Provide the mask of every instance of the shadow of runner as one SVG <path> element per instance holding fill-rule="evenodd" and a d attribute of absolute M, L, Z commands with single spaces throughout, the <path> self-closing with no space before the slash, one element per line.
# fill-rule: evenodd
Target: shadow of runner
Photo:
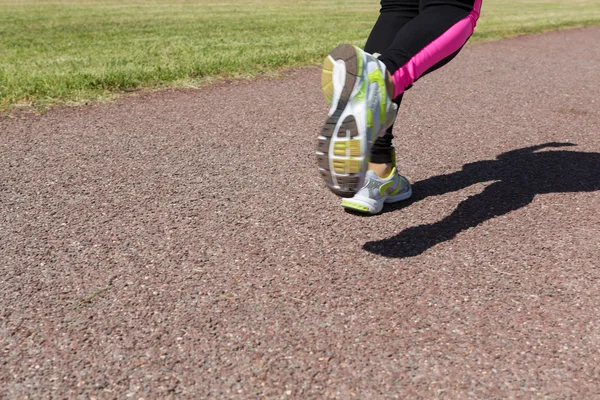
<path fill-rule="evenodd" d="M 470 197 L 459 204 L 452 214 L 437 222 L 408 228 L 391 238 L 366 243 L 363 248 L 369 252 L 392 258 L 403 258 L 416 256 L 438 244 L 452 239 L 459 233 L 488 220 L 508 213 L 528 205 L 537 194 L 575 192 L 587 192 L 600 190 L 600 153 L 590 153 L 559 150 L 535 152 L 542 149 L 575 146 L 571 143 L 559 143 L 553 142 L 503 153 L 494 160 L 480 161 L 464 165 L 462 170 L 451 174 L 435 176 L 413 184 L 414 197 L 408 202 L 387 208 L 386 212 L 406 207 L 427 197 L 444 194 L 459 190 L 479 182 L 497 181 L 488 186 L 479 194 Z"/>

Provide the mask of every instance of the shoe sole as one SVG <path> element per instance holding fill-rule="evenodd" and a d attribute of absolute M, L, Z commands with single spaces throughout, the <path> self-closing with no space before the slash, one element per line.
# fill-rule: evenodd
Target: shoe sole
<path fill-rule="evenodd" d="M 322 73 L 322 87 L 325 98 L 331 106 L 330 115 L 326 121 L 319 137 L 317 147 L 317 161 L 320 173 L 327 187 L 338 196 L 347 198 L 353 196 L 362 186 L 367 164 L 370 144 L 367 138 L 368 133 L 366 129 L 361 132 L 358 127 L 351 101 L 356 87 L 363 84 L 362 77 L 364 65 L 362 57 L 353 45 L 340 45 L 332 51 L 324 61 Z"/>
<path fill-rule="evenodd" d="M 362 213 L 369 214 L 373 214 L 371 215 L 377 214 L 381 212 L 383 208 L 383 204 L 380 205 L 382 206 L 378 209 L 364 202 L 353 199 L 343 199 L 341 205 L 343 207 L 350 210 Z"/>
<path fill-rule="evenodd" d="M 412 188 L 409 188 L 409 190 L 403 193 L 401 193 L 395 196 L 386 198 L 378 207 L 358 199 L 343 199 L 341 204 L 344 208 L 359 212 L 373 215 L 378 214 L 383 210 L 384 204 L 396 203 L 397 202 L 409 199 L 412 195 Z"/>

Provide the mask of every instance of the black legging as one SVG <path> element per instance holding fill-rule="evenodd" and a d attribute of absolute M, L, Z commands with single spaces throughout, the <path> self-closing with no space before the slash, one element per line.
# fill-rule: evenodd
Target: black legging
<path fill-rule="evenodd" d="M 368 38 L 364 51 L 371 53 L 381 53 L 380 59 L 393 77 L 396 88 L 393 101 L 400 105 L 404 91 L 410 88 L 414 82 L 422 76 L 443 66 L 456 56 L 473 32 L 481 7 L 481 0 L 381 0 L 380 15 Z M 392 163 L 392 126 L 384 134 L 376 140 L 372 148 L 371 161 L 375 163 Z"/>

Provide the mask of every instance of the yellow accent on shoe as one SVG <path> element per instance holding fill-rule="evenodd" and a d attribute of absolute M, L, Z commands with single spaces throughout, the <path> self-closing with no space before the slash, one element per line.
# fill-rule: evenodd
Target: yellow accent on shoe
<path fill-rule="evenodd" d="M 363 69 L 363 65 L 362 52 L 363 51 L 358 48 L 359 47 L 353 46 L 355 49 L 357 60 L 357 76 L 361 76 Z"/>
<path fill-rule="evenodd" d="M 336 173 L 342 173 L 355 174 L 361 172 L 361 161 L 354 159 L 333 159 L 333 168 Z"/>
<path fill-rule="evenodd" d="M 341 204 L 343 207 L 357 211 L 363 212 L 370 213 L 370 211 L 368 207 L 361 205 L 356 204 L 344 199 Z"/>
<path fill-rule="evenodd" d="M 354 97 L 357 100 L 362 100 L 366 98 L 367 90 L 367 82 L 364 80 L 362 80 L 361 86 L 359 91 L 358 91 Z"/>
<path fill-rule="evenodd" d="M 380 195 L 381 197 L 385 196 L 386 193 L 385 193 L 387 189 L 391 187 L 394 183 L 393 181 L 385 183 L 386 184 L 381 185 L 379 189 Z"/>
<path fill-rule="evenodd" d="M 351 140 L 336 142 L 334 145 L 333 153 L 337 156 L 346 156 L 357 157 L 361 156 L 361 145 L 360 140 L 352 139 Z"/>
<path fill-rule="evenodd" d="M 346 152 L 348 145 L 347 147 L 347 142 L 343 141 L 345 142 L 336 142 L 334 145 L 334 152 L 333 150 L 334 155 L 341 156 L 346 156 Z"/>
<path fill-rule="evenodd" d="M 372 71 L 368 76 L 369 82 L 376 82 L 378 85 L 382 96 L 387 96 L 387 90 L 385 82 L 383 75 L 379 69 Z M 386 105 L 385 101 L 380 101 L 380 121 L 384 121 L 386 115 L 385 108 L 386 110 Z"/>
<path fill-rule="evenodd" d="M 389 182 L 384 183 L 386 184 L 381 185 L 379 190 L 380 192 L 380 196 L 382 197 L 386 195 L 386 191 L 394 184 L 396 180 L 392 180 Z M 396 168 L 394 167 L 388 176 L 388 177 L 382 179 L 389 179 L 393 177 L 396 172 Z M 401 187 L 401 182 L 399 186 L 395 191 L 394 194 L 398 194 L 397 193 Z"/>
<path fill-rule="evenodd" d="M 348 160 L 336 159 L 334 159 L 333 162 L 333 168 L 336 173 L 346 173 L 346 169 L 348 164 Z"/>
<path fill-rule="evenodd" d="M 352 160 L 348 160 L 348 173 L 355 174 L 360 172 L 361 170 L 361 162 L 360 160 L 356 160 L 350 159 Z"/>
<path fill-rule="evenodd" d="M 334 64 L 329 55 L 324 61 L 322 72 L 322 87 L 323 93 L 327 103 L 331 104 L 333 98 L 334 90 L 332 77 Z"/>
<path fill-rule="evenodd" d="M 351 140 L 348 142 L 350 151 L 350 156 L 356 157 L 361 155 L 361 145 L 360 140 Z"/>
<path fill-rule="evenodd" d="M 402 178 L 400 178 L 400 182 L 398 186 L 390 195 L 390 197 L 392 197 L 396 195 L 401 191 L 402 187 Z"/>
<path fill-rule="evenodd" d="M 386 177 L 380 178 L 386 180 L 391 178 L 396 172 L 396 170 L 395 166 L 393 166 L 389 174 Z"/>

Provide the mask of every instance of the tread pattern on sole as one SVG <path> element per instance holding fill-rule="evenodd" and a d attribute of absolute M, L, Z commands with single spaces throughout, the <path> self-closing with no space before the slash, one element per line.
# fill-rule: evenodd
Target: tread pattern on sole
<path fill-rule="evenodd" d="M 361 181 L 360 176 L 364 161 L 360 151 L 361 149 L 359 140 L 354 138 L 359 136 L 358 128 L 355 119 L 352 115 L 346 116 L 340 125 L 340 118 L 347 104 L 354 89 L 358 76 L 362 71 L 362 62 L 358 57 L 356 50 L 353 45 L 340 45 L 332 51 L 323 64 L 322 81 L 323 92 L 327 101 L 332 102 L 334 90 L 333 77 L 333 70 L 337 61 L 342 59 L 346 68 L 346 74 L 344 84 L 335 109 L 326 121 L 322 129 L 317 145 L 317 162 L 321 176 L 326 184 L 332 192 L 341 197 L 352 197 L 360 188 Z M 332 142 L 337 151 L 332 150 Z M 330 160 L 335 170 L 331 170 Z M 339 129 L 335 130 L 339 123 Z M 349 143 L 354 141 L 358 143 Z"/>
<path fill-rule="evenodd" d="M 362 165 L 362 157 L 360 157 L 360 142 L 356 139 L 351 139 L 358 136 L 358 129 L 354 117 L 350 115 L 342 121 L 335 137 L 333 131 L 329 126 L 336 126 L 338 121 L 333 122 L 332 117 L 327 120 L 323 129 L 332 135 L 328 137 L 322 132 L 322 138 L 318 139 L 317 151 L 317 162 L 320 173 L 326 184 L 335 194 L 341 197 L 352 197 L 360 188 L 360 176 Z M 334 141 L 334 153 L 330 154 L 331 142 Z M 335 152 L 336 147 L 344 150 L 344 154 Z M 332 163 L 334 170 L 330 169 Z M 333 184 L 337 181 L 337 185 Z"/>

